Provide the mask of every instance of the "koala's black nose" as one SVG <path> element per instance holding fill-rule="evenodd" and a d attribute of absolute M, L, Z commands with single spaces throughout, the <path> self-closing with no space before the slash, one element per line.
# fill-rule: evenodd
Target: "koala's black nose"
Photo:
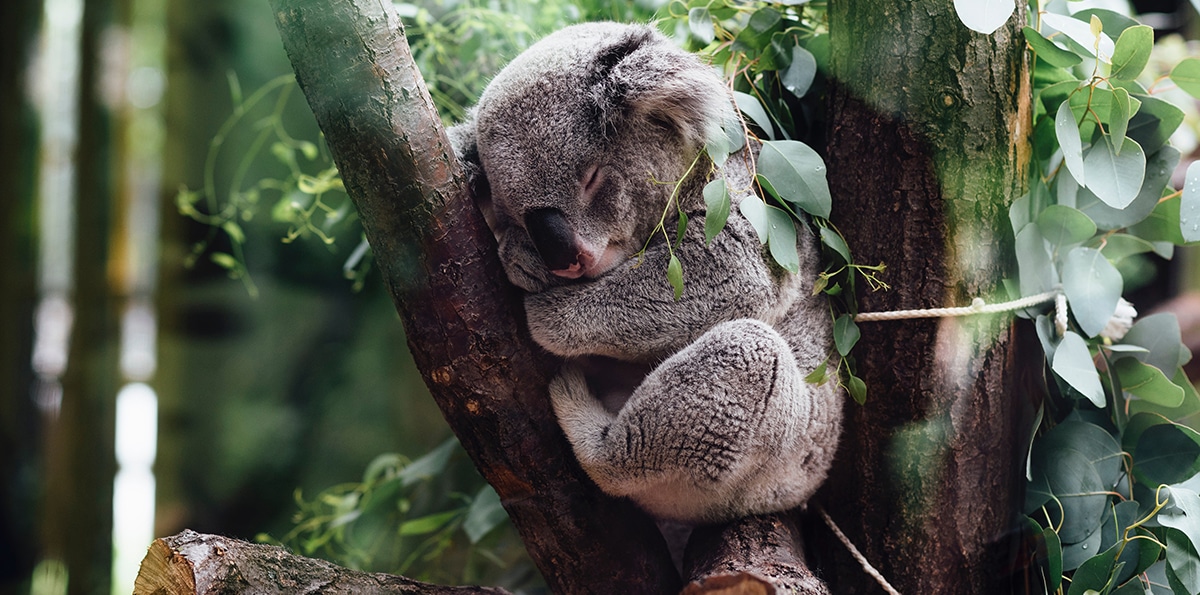
<path fill-rule="evenodd" d="M 552 208 L 543 208 L 530 211 L 525 217 L 526 227 L 543 261 L 551 271 L 565 270 L 578 262 L 578 248 L 575 241 L 575 234 L 564 214 L 560 210 Z"/>

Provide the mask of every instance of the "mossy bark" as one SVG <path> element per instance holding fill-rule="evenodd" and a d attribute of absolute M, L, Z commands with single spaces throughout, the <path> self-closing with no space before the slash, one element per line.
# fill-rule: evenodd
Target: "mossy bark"
<path fill-rule="evenodd" d="M 829 12 L 832 53 L 828 166 L 835 207 L 833 215 L 862 264 L 885 263 L 890 291 L 859 291 L 860 312 L 967 305 L 974 297 L 996 300 L 1013 261 L 1007 206 L 1023 191 L 1029 154 L 1030 92 L 1019 14 L 990 37 L 972 32 L 959 22 L 951 0 L 830 0 Z M 1020 338 L 1010 314 L 969 318 L 865 323 L 853 358 L 869 389 L 865 405 L 850 404 L 841 452 L 823 496 L 831 513 L 867 557 L 903 593 L 1005 593 L 1015 543 L 1011 537 L 1023 490 L 1023 456 L 1031 426 L 1032 394 L 1021 389 L 1029 375 L 1016 356 Z M 847 556 L 837 556 L 835 593 L 874 593 L 878 588 Z"/>

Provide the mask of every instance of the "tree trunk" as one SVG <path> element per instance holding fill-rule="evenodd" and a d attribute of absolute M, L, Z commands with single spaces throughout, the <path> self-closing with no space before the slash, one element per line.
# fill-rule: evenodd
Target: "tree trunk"
<path fill-rule="evenodd" d="M 446 419 L 482 474 L 495 488 L 532 557 L 553 591 L 567 593 L 653 593 L 677 591 L 680 581 L 653 522 L 627 501 L 613 499 L 598 491 L 579 468 L 549 406 L 545 387 L 556 363 L 533 344 L 523 322 L 520 295 L 504 278 L 489 229 L 469 199 L 447 138 L 407 46 L 402 27 L 389 1 L 271 0 L 279 30 L 301 85 L 359 213 L 385 282 L 402 317 L 414 359 Z"/>
<path fill-rule="evenodd" d="M 114 3 L 110 0 L 89 0 L 84 6 L 80 43 L 79 111 L 79 135 L 75 159 L 73 291 L 71 300 L 74 313 L 66 369 L 62 376 L 61 410 L 47 413 L 47 439 L 45 500 L 42 512 L 47 557 L 63 560 L 68 573 L 68 594 L 88 594 L 111 590 L 113 483 L 116 466 L 114 450 L 114 409 L 117 390 L 117 315 L 108 276 L 110 228 L 113 205 L 112 155 L 112 116 L 101 97 L 103 33 L 114 19 Z"/>
<path fill-rule="evenodd" d="M 993 36 L 975 34 L 959 23 L 951 0 L 830 0 L 829 11 L 834 87 L 829 99 L 829 172 L 834 201 L 833 216 L 862 264 L 886 263 L 890 291 L 860 292 L 859 307 L 864 312 L 969 304 L 976 295 L 992 300 L 1001 286 L 1013 241 L 1008 226 L 1007 205 L 1023 191 L 1029 150 L 1030 93 L 1019 14 Z M 850 404 L 839 459 L 822 495 L 830 512 L 866 556 L 902 593 L 1000 593 L 1014 544 L 1010 536 L 1023 491 L 1022 462 L 1033 411 L 1029 393 L 1017 391 L 1021 374 L 1011 315 L 952 319 L 865 323 L 853 358 L 869 389 L 866 405 Z M 820 551 L 837 551 L 835 593 L 865 593 L 879 590 L 839 546 L 822 543 Z"/>
<path fill-rule="evenodd" d="M 0 592 L 14 592 L 17 585 L 28 577 L 34 563 L 34 554 L 28 544 L 37 542 L 35 517 L 29 512 L 37 507 L 35 485 L 37 454 L 37 416 L 30 388 L 34 384 L 31 364 L 35 294 L 35 261 L 34 210 L 39 136 L 34 112 L 23 89 L 28 88 L 29 60 L 42 9 L 41 0 L 8 0 L 0 5 L 0 87 L 9 91 L 0 95 L 0 151 L 0 178 L 5 198 L 0 201 L 0 253 L 6 255 L 4 267 L 0 267 L 0 318 L 6 327 L 0 337 L 0 395 L 0 445 L 0 515 L 0 572 Z"/>

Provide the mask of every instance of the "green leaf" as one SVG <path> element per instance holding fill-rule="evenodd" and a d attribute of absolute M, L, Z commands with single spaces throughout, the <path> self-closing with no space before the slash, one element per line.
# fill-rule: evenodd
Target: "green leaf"
<path fill-rule="evenodd" d="M 1086 456 L 1074 449 L 1063 449 L 1049 452 L 1035 445 L 1035 454 L 1033 462 L 1033 475 L 1042 486 L 1057 499 L 1058 504 L 1045 507 L 1051 515 L 1052 525 L 1060 527 L 1058 532 L 1064 546 L 1064 569 L 1070 569 L 1075 562 L 1067 559 L 1067 546 L 1091 539 L 1101 526 L 1108 501 L 1107 491 L 1110 486 L 1105 486 Z M 1099 544 L 1099 536 L 1095 535 L 1096 544 L 1089 547 L 1093 553 Z"/>
<path fill-rule="evenodd" d="M 1148 63 L 1154 43 L 1154 33 L 1151 27 L 1144 25 L 1138 25 L 1124 30 L 1117 40 L 1112 58 L 1112 66 L 1111 77 L 1122 80 L 1135 80 Z"/>
<path fill-rule="evenodd" d="M 797 248 L 797 239 L 794 220 L 786 211 L 768 204 L 766 208 L 769 230 L 768 245 L 770 253 L 776 262 L 785 269 L 793 273 L 799 273 L 799 258 Z"/>
<path fill-rule="evenodd" d="M 1061 32 L 1082 50 L 1091 56 L 1098 57 L 1103 61 L 1108 62 L 1114 51 L 1115 45 L 1110 36 L 1102 31 L 1097 32 L 1087 21 L 1053 13 L 1042 13 L 1042 23 Z"/>
<path fill-rule="evenodd" d="M 1114 11 L 1106 9 L 1091 8 L 1078 11 L 1072 16 L 1076 19 L 1090 21 L 1093 16 L 1098 18 L 1102 24 L 1102 30 L 1111 36 L 1118 36 L 1124 32 L 1128 28 L 1139 25 L 1137 21 L 1129 17 Z"/>
<path fill-rule="evenodd" d="M 402 482 L 403 486 L 407 487 L 419 481 L 425 480 L 441 473 L 445 468 L 450 458 L 458 445 L 457 439 L 451 437 L 430 452 L 414 461 L 404 468 L 398 475 Z"/>
<path fill-rule="evenodd" d="M 760 243 L 765 244 L 768 242 L 770 227 L 766 209 L 767 205 L 763 202 L 761 198 L 752 195 L 745 198 L 738 204 L 738 210 L 752 225 L 756 231 L 759 237 Z"/>
<path fill-rule="evenodd" d="M 1051 367 L 1054 373 L 1074 389 L 1090 400 L 1098 408 L 1105 408 L 1105 395 L 1099 376 L 1086 343 L 1079 335 L 1071 331 L 1067 331 L 1055 351 Z"/>
<path fill-rule="evenodd" d="M 1089 216 L 1099 228 L 1108 230 L 1125 228 L 1137 224 L 1148 216 L 1155 208 L 1180 159 L 1180 152 L 1172 146 L 1165 146 L 1147 159 L 1146 172 L 1142 187 L 1137 196 L 1130 204 L 1121 209 L 1116 209 L 1104 203 L 1090 191 L 1085 189 L 1079 190 L 1075 206 Z"/>
<path fill-rule="evenodd" d="M 690 8 L 688 15 L 688 21 L 689 31 L 697 40 L 706 45 L 712 42 L 715 38 L 715 32 L 713 26 L 713 19 L 707 7 L 701 6 Z"/>
<path fill-rule="evenodd" d="M 1114 313 L 1123 288 L 1123 281 L 1120 274 L 1099 251 L 1091 248 L 1078 247 L 1071 250 L 1064 259 L 1062 273 L 1063 289 L 1076 320 L 1081 328 L 1089 337 L 1093 337 L 1103 330 Z"/>
<path fill-rule="evenodd" d="M 1058 276 L 1046 247 L 1046 243 L 1035 223 L 1029 223 L 1017 234 L 1015 246 L 1018 266 L 1020 290 L 1022 297 L 1026 297 L 1036 295 L 1052 289 L 1058 285 Z"/>
<path fill-rule="evenodd" d="M 819 385 L 824 383 L 828 379 L 827 370 L 827 361 L 822 361 L 816 368 L 804 377 L 804 381 L 809 384 Z"/>
<path fill-rule="evenodd" d="M 1062 205 L 1050 205 L 1039 214 L 1036 222 L 1039 230 L 1044 239 L 1057 248 L 1066 245 L 1080 243 L 1092 237 L 1096 232 L 1096 225 L 1083 213 L 1076 209 Z"/>
<path fill-rule="evenodd" d="M 1136 478 L 1148 487 L 1178 483 L 1192 477 L 1200 468 L 1200 449 L 1195 432 L 1183 426 L 1169 423 L 1160 423 L 1147 428 L 1141 433 L 1133 457 L 1133 470 Z"/>
<path fill-rule="evenodd" d="M 1105 137 L 1106 142 L 1099 142 L 1093 145 L 1084 160 L 1084 167 L 1087 177 L 1086 187 L 1106 204 L 1117 209 L 1122 209 L 1129 205 L 1138 195 L 1144 180 L 1146 168 L 1146 159 L 1141 147 L 1132 139 L 1127 137 L 1123 139 L 1123 145 L 1119 150 Z"/>
<path fill-rule="evenodd" d="M 961 22 L 972 30 L 986 35 L 990 35 L 1006 23 L 1016 8 L 1016 3 L 1012 0 L 955 0 L 954 5 Z"/>
<path fill-rule="evenodd" d="M 1200 98 L 1200 59 L 1194 58 L 1186 58 L 1177 64 L 1172 70 L 1169 76 L 1176 85 L 1190 95 L 1196 98 Z"/>
<path fill-rule="evenodd" d="M 842 314 L 836 320 L 834 324 L 834 337 L 836 349 L 840 355 L 844 357 L 848 355 L 860 338 L 860 331 L 856 324 L 852 315 L 846 314 Z"/>
<path fill-rule="evenodd" d="M 1109 130 L 1110 142 L 1114 148 L 1123 148 L 1131 112 L 1131 99 L 1126 89 L 1116 88 L 1113 92 L 1114 99 L 1112 103 L 1109 115 Z"/>
<path fill-rule="evenodd" d="M 1187 167 L 1186 178 L 1180 201 L 1180 230 L 1183 239 L 1188 242 L 1200 241 L 1200 161 L 1194 161 Z"/>
<path fill-rule="evenodd" d="M 780 81 L 787 90 L 797 97 L 804 97 L 809 90 L 817 72 L 817 64 L 814 55 L 802 46 L 792 46 L 791 55 L 791 62 L 787 69 L 780 73 Z"/>
<path fill-rule="evenodd" d="M 1098 594 L 1102 591 L 1106 591 L 1112 580 L 1116 571 L 1116 557 L 1120 546 L 1116 545 L 1084 562 L 1076 571 L 1072 577 L 1071 584 L 1066 595 L 1084 595 L 1088 593 L 1094 593 Z"/>
<path fill-rule="evenodd" d="M 775 132 L 769 116 L 757 98 L 752 95 L 737 91 L 733 92 L 736 103 L 740 111 L 749 118 L 763 131 L 767 138 L 775 138 Z"/>
<path fill-rule="evenodd" d="M 839 255 L 846 264 L 852 263 L 851 253 L 849 248 L 842 236 L 833 229 L 826 227 L 821 227 L 819 233 L 823 243 Z"/>
<path fill-rule="evenodd" d="M 1100 249 L 1102 253 L 1109 261 L 1115 265 L 1129 256 L 1150 252 L 1154 250 L 1154 246 L 1149 242 L 1128 234 L 1117 233 L 1107 237 Z"/>
<path fill-rule="evenodd" d="M 1123 357 L 1113 362 L 1113 368 L 1120 380 L 1122 389 L 1144 400 L 1167 407 L 1176 407 L 1183 403 L 1184 395 L 1183 389 L 1175 385 L 1162 371 L 1155 367 L 1141 362 L 1133 357 Z"/>
<path fill-rule="evenodd" d="M 705 238 L 706 244 L 711 242 L 714 237 L 723 229 L 727 222 L 731 207 L 731 198 L 724 178 L 718 178 L 708 183 L 703 190 L 703 195 L 706 207 L 705 216 Z"/>
<path fill-rule="evenodd" d="M 1197 544 L 1200 544 L 1200 497 L 1194 491 L 1178 487 L 1169 487 L 1168 491 L 1170 495 L 1170 503 L 1155 518 L 1162 525 L 1170 529 L 1166 532 L 1168 568 L 1187 593 L 1200 593 L 1200 556 L 1197 552 Z"/>
<path fill-rule="evenodd" d="M 428 534 L 439 530 L 449 525 L 461 512 L 456 510 L 445 512 L 432 514 L 402 523 L 398 531 L 401 536 L 411 536 Z"/>
<path fill-rule="evenodd" d="M 849 373 L 847 381 L 847 389 L 856 403 L 860 405 L 865 403 L 867 395 L 867 388 L 864 381 L 856 376 Z"/>
<path fill-rule="evenodd" d="M 1081 62 L 1082 58 L 1073 52 L 1066 50 L 1044 37 L 1034 29 L 1028 26 L 1023 28 L 1023 34 L 1038 58 L 1045 60 L 1048 64 L 1060 68 L 1070 68 Z"/>
<path fill-rule="evenodd" d="M 672 253 L 669 260 L 667 271 L 667 279 L 673 289 L 674 300 L 678 301 L 681 297 L 684 287 L 683 283 L 682 268 L 681 264 L 677 257 Z"/>
<path fill-rule="evenodd" d="M 1043 528 L 1042 535 L 1046 545 L 1049 586 L 1052 591 L 1056 591 L 1061 586 L 1063 567 L 1063 550 L 1061 541 L 1057 533 L 1052 528 Z"/>
<path fill-rule="evenodd" d="M 768 179 L 780 198 L 795 204 L 812 215 L 828 219 L 831 206 L 831 198 L 826 176 L 826 167 L 820 156 L 808 146 L 798 141 L 763 141 L 758 162 L 758 174 Z"/>
<path fill-rule="evenodd" d="M 499 496 L 491 486 L 485 485 L 477 494 L 468 510 L 463 525 L 463 529 L 472 544 L 478 544 L 489 532 L 502 525 L 508 520 L 508 516 L 501 504 Z"/>
<path fill-rule="evenodd" d="M 1159 313 L 1142 317 L 1135 323 L 1121 340 L 1122 344 L 1132 345 L 1144 348 L 1146 352 L 1133 355 L 1140 361 L 1157 368 L 1165 375 L 1173 375 L 1180 365 L 1180 350 L 1182 342 L 1181 329 L 1176 315 L 1172 313 Z"/>
<path fill-rule="evenodd" d="M 1078 123 L 1069 102 L 1065 101 L 1059 105 L 1055 119 L 1055 126 L 1056 136 L 1063 153 L 1064 161 L 1072 177 L 1081 185 L 1085 185 L 1086 180 L 1081 140 Z"/>
<path fill-rule="evenodd" d="M 1184 115 L 1182 111 L 1170 102 L 1147 95 L 1139 95 L 1135 97 L 1141 101 L 1141 106 L 1135 115 L 1130 120 L 1127 135 L 1138 143 L 1147 154 L 1153 154 L 1165 145 L 1171 136 L 1183 121 Z"/>
<path fill-rule="evenodd" d="M 1191 540 L 1185 533 L 1172 529 L 1164 531 L 1167 544 L 1166 552 L 1167 564 L 1167 576 L 1173 592 L 1178 593 L 1200 593 L 1200 555 L 1197 551 L 1196 542 Z"/>
<path fill-rule="evenodd" d="M 680 211 L 678 214 L 677 226 L 675 244 L 676 248 L 683 240 L 686 232 L 686 228 L 688 221 L 688 217 L 686 212 Z"/>

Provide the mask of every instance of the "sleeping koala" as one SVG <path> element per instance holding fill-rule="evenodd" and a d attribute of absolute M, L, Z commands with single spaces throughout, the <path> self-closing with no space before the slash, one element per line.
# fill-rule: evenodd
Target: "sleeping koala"
<path fill-rule="evenodd" d="M 801 275 L 791 275 L 773 263 L 748 220 L 735 214 L 709 245 L 704 242 L 702 186 L 714 176 L 724 176 L 736 202 L 753 192 L 748 150 L 733 157 L 719 170 L 702 153 L 707 135 L 719 133 L 721 122 L 736 118 L 728 92 L 714 71 L 648 26 L 596 23 L 571 26 L 541 40 L 503 69 L 485 90 L 469 121 L 449 131 L 498 244 L 500 258 L 511 281 L 526 291 L 526 316 L 534 341 L 566 361 L 549 388 L 553 407 L 582 467 L 604 492 L 630 498 L 658 518 L 694 523 L 715 522 L 802 506 L 824 480 L 835 451 L 843 413 L 837 383 L 807 384 L 803 378 L 827 358 L 832 343 L 826 302 L 810 295 L 817 264 L 811 235 L 802 228 Z M 677 301 L 667 280 L 668 244 L 656 228 L 680 179 L 677 199 L 691 222 L 674 254 L 682 263 L 687 288 Z M 628 370 L 638 371 L 630 383 L 620 380 Z M 667 227 L 675 232 L 673 205 Z"/>

